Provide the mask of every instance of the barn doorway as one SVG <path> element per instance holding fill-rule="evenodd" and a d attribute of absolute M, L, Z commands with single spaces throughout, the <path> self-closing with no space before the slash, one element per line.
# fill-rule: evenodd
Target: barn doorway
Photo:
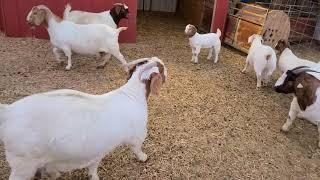
<path fill-rule="evenodd" d="M 198 27 L 199 31 L 204 32 L 210 32 L 211 28 L 212 20 L 214 5 L 215 1 L 213 0 L 160 0 L 155 1 L 151 0 L 138 0 L 138 21 L 144 19 L 144 16 L 166 16 L 167 18 L 171 18 L 180 19 L 184 21 L 189 24 L 189 23 L 194 25 Z"/>

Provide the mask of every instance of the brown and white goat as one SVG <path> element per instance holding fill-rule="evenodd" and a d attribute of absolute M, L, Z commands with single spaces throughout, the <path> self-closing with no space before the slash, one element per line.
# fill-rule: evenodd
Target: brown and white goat
<path fill-rule="evenodd" d="M 320 88 L 319 90 L 320 84 L 320 72 L 317 71 L 306 66 L 300 66 L 295 68 L 284 73 L 277 81 L 274 88 L 277 93 L 291 94 L 289 93 L 295 94 L 290 106 L 289 115 L 286 122 L 282 127 L 282 131 L 287 132 L 295 119 L 298 117 L 299 118 L 305 119 L 318 126 L 319 136 L 319 141 L 320 139 Z M 320 147 L 320 140 L 318 146 Z"/>
<path fill-rule="evenodd" d="M 121 19 L 128 19 L 129 9 L 127 5 L 125 4 L 119 3 L 115 3 L 112 9 L 98 13 L 88 12 L 76 10 L 71 11 L 71 7 L 70 4 L 67 4 L 65 9 L 64 12 L 64 20 L 72 21 L 73 22 L 79 24 L 105 24 L 113 28 L 117 28 Z"/>
<path fill-rule="evenodd" d="M 50 41 L 53 47 L 53 52 L 58 62 L 62 62 L 60 58 L 60 53 L 62 52 L 66 55 L 68 59 L 67 63 L 66 70 L 70 70 L 72 65 L 71 57 L 72 53 L 76 53 L 86 55 L 98 55 L 102 53 L 104 61 L 98 66 L 103 68 L 109 59 L 110 59 L 111 55 L 118 59 L 121 63 L 125 71 L 129 71 L 126 65 L 126 61 L 120 50 L 118 41 L 119 33 L 122 31 L 127 29 L 126 27 L 122 27 L 117 29 L 112 28 L 104 24 L 94 24 L 82 25 L 71 22 L 70 21 L 62 20 L 57 16 L 46 6 L 42 5 L 38 5 L 33 7 L 28 14 L 27 19 L 28 24 L 32 26 L 39 26 L 43 25 L 46 27 L 50 37 Z"/>

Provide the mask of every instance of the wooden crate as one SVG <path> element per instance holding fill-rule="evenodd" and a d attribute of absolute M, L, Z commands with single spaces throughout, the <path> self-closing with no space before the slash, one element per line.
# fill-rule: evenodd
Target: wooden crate
<path fill-rule="evenodd" d="M 249 49 L 250 45 L 249 43 L 248 45 L 248 38 L 253 34 L 262 34 L 263 29 L 263 25 L 266 19 L 266 17 L 268 13 L 268 9 L 264 8 L 260 6 L 252 5 L 251 4 L 239 3 L 238 7 L 242 8 L 234 14 L 229 14 L 227 21 L 226 31 L 225 36 L 224 42 L 242 51 L 247 53 Z"/>
<path fill-rule="evenodd" d="M 253 34 L 262 34 L 262 26 L 258 24 L 255 24 L 251 22 L 245 20 L 241 20 L 241 18 L 238 22 L 238 27 L 234 37 L 234 45 L 240 50 L 246 52 L 249 50 L 250 46 L 250 45 L 248 42 L 248 38 Z"/>

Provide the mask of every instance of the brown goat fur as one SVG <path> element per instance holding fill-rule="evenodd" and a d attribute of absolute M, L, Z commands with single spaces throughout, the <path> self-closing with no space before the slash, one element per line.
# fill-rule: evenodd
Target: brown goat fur
<path fill-rule="evenodd" d="M 160 91 L 162 84 L 166 82 L 165 81 L 166 78 L 164 74 L 164 67 L 161 63 L 157 62 L 157 67 L 159 68 L 159 72 L 161 73 L 152 73 L 149 80 L 145 80 L 144 82 L 146 85 L 146 96 L 147 100 L 150 94 L 154 95 L 158 95 Z M 135 71 L 137 67 L 143 64 L 147 63 L 147 61 L 143 61 L 129 69 L 128 77 L 128 81 L 132 76 L 132 75 Z"/>
<path fill-rule="evenodd" d="M 320 81 L 316 78 L 309 74 L 304 72 L 298 77 L 297 78 L 293 85 L 294 91 L 295 96 L 297 97 L 298 103 L 301 109 L 301 110 L 305 110 L 308 106 L 312 105 L 316 100 L 317 96 L 316 97 L 316 92 L 318 88 L 320 85 Z M 298 88 L 299 83 L 300 84 L 304 87 L 302 88 Z"/>
<path fill-rule="evenodd" d="M 192 37 L 196 34 L 197 30 L 197 29 L 194 25 L 190 25 L 188 30 L 187 30 L 186 34 L 188 37 Z"/>
<path fill-rule="evenodd" d="M 29 14 L 30 14 L 28 21 L 29 24 L 32 25 L 38 26 L 42 25 L 47 28 L 48 27 L 48 23 L 50 18 L 54 18 L 57 22 L 61 22 L 62 20 L 62 19 L 51 12 L 48 8 L 44 7 L 43 7 L 36 6 L 32 8 Z"/>
<path fill-rule="evenodd" d="M 283 38 L 281 41 L 280 39 L 275 47 L 275 49 L 279 51 L 281 53 L 287 48 L 291 49 L 290 48 L 290 45 L 288 41 L 287 40 L 283 40 Z"/>
<path fill-rule="evenodd" d="M 125 5 L 120 3 L 118 3 L 114 4 L 114 7 L 110 10 L 110 14 L 113 20 L 118 27 L 118 25 L 121 19 L 125 18 L 126 19 L 128 18 L 129 10 L 125 8 Z"/>

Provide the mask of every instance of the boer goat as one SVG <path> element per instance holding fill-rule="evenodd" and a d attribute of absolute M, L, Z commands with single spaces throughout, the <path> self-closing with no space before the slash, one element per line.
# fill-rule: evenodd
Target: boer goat
<path fill-rule="evenodd" d="M 72 65 L 71 58 L 72 52 L 88 55 L 97 55 L 95 56 L 103 55 L 104 61 L 97 67 L 103 67 L 107 62 L 110 59 L 111 55 L 115 56 L 122 64 L 125 71 L 128 71 L 125 58 L 120 52 L 118 40 L 119 34 L 122 31 L 127 29 L 126 27 L 122 27 L 117 29 L 112 28 L 104 24 L 94 24 L 84 25 L 76 24 L 72 22 L 61 19 L 53 13 L 51 11 L 49 8 L 43 5 L 33 6 L 27 17 L 27 22 L 32 26 L 38 26 L 42 25 L 46 27 L 50 36 L 50 40 L 53 46 L 53 52 L 58 62 L 61 62 L 60 57 L 60 53 L 62 50 L 68 59 L 66 70 L 70 70 Z"/>
<path fill-rule="evenodd" d="M 128 64 L 130 74 L 129 79 L 125 85 L 111 92 L 100 95 L 93 95 L 73 90 L 59 90 L 31 95 L 8 105 L 0 105 L 0 138 L 3 142 L 5 147 L 6 157 L 12 170 L 9 180 L 28 180 L 32 178 L 38 169 L 41 169 L 55 179 L 59 177 L 61 172 L 71 171 L 75 169 L 88 168 L 92 180 L 99 180 L 97 170 L 100 162 L 104 156 L 110 153 L 117 147 L 121 145 L 129 145 L 134 153 L 140 161 L 147 161 L 147 156 L 142 150 L 142 146 L 147 134 L 148 110 L 147 102 L 149 94 L 158 95 L 160 88 L 167 79 L 167 70 L 162 61 L 156 57 L 136 60 Z"/>
<path fill-rule="evenodd" d="M 300 66 L 290 70 L 286 71 L 277 81 L 274 88 L 276 92 L 281 93 L 287 94 L 291 93 L 295 95 L 291 103 L 288 117 L 286 123 L 282 127 L 282 131 L 287 132 L 295 119 L 298 117 L 299 118 L 305 119 L 318 126 L 319 136 L 319 141 L 318 145 L 320 148 L 320 88 L 319 90 L 320 84 L 320 72 L 316 70 L 306 66 Z"/>
<path fill-rule="evenodd" d="M 190 45 L 192 50 L 192 58 L 191 62 L 198 63 L 198 56 L 200 52 L 201 48 L 209 48 L 210 50 L 207 59 L 211 59 L 213 52 L 214 49 L 215 53 L 214 63 L 218 63 L 218 56 L 220 52 L 221 46 L 221 42 L 220 40 L 221 32 L 218 28 L 216 33 L 198 34 L 197 29 L 194 25 L 188 24 L 185 29 L 185 34 L 188 36 Z"/>

